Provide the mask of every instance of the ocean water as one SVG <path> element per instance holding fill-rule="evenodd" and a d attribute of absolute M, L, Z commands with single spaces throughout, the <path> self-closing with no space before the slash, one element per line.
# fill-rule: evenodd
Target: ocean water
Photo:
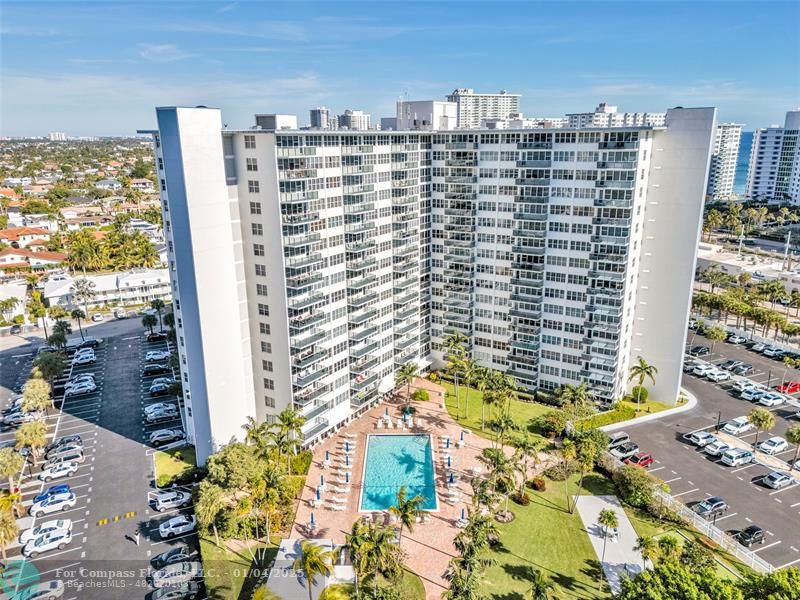
<path fill-rule="evenodd" d="M 734 193 L 743 196 L 745 192 L 747 176 L 749 165 L 749 158 L 753 140 L 754 132 L 742 132 L 738 156 L 734 181 Z"/>
<path fill-rule="evenodd" d="M 437 507 L 436 489 L 431 440 L 430 435 L 369 435 L 360 510 L 364 511 L 375 510 L 384 510 L 395 504 L 397 493 L 401 486 L 406 486 L 408 498 L 419 494 L 426 497 L 421 509 L 434 511 Z"/>

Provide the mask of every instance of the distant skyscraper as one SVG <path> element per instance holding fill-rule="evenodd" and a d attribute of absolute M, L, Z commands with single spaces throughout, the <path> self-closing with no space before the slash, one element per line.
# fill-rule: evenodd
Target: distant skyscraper
<path fill-rule="evenodd" d="M 731 123 L 719 123 L 717 127 L 710 166 L 707 193 L 713 200 L 727 200 L 732 197 L 740 142 L 743 125 Z"/>
<path fill-rule="evenodd" d="M 330 111 L 325 107 L 318 107 L 310 110 L 310 124 L 312 128 L 326 129 L 330 129 Z"/>
<path fill-rule="evenodd" d="M 751 199 L 784 202 L 800 203 L 800 142 L 800 109 L 786 113 L 784 127 L 776 126 L 755 130 L 750 158 L 746 192 L 746 196 Z"/>
<path fill-rule="evenodd" d="M 50 141 L 66 141 L 67 137 L 65 133 L 63 132 L 53 132 L 49 133 L 48 137 Z"/>
<path fill-rule="evenodd" d="M 665 121 L 666 113 L 632 112 L 617 112 L 617 107 L 601 102 L 593 113 L 579 113 L 567 114 L 568 126 L 576 128 L 593 127 L 652 126 L 663 126 Z"/>
<path fill-rule="evenodd" d="M 511 114 L 519 113 L 519 94 L 510 94 L 504 90 L 497 94 L 488 94 L 476 93 L 470 88 L 459 88 L 447 96 L 447 101 L 457 104 L 457 128 L 476 128 L 480 127 L 482 119 L 502 119 L 509 118 Z"/>
<path fill-rule="evenodd" d="M 338 122 L 339 128 L 346 128 L 350 130 L 367 130 L 370 126 L 370 115 L 360 110 L 351 110 L 347 109 L 343 115 L 338 115 Z"/>
<path fill-rule="evenodd" d="M 396 106 L 396 130 L 451 130 L 457 127 L 457 104 L 452 102 L 436 101 L 405 101 L 399 100 Z"/>

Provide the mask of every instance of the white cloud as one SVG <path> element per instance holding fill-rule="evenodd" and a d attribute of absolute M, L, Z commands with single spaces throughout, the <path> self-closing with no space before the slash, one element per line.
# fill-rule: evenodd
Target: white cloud
<path fill-rule="evenodd" d="M 139 56 L 147 60 L 154 62 L 170 62 L 182 60 L 196 55 L 180 50 L 175 44 L 149 44 L 143 43 L 138 45 Z"/>

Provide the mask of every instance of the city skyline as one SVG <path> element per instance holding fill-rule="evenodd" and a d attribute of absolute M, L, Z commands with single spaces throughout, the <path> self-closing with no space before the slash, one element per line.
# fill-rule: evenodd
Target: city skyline
<path fill-rule="evenodd" d="M 307 3 L 263 5 L 249 2 L 160 4 L 143 2 L 105 6 L 102 11 L 88 3 L 12 3 L 4 5 L 2 135 L 39 136 L 58 130 L 71 135 L 132 135 L 137 127 L 153 125 L 152 105 L 207 105 L 222 108 L 232 126 L 243 126 L 254 112 L 295 113 L 305 125 L 310 107 L 326 106 L 336 115 L 347 108 L 369 112 L 374 120 L 393 115 L 396 98 L 443 100 L 456 87 L 473 87 L 478 93 L 505 90 L 522 95 L 520 109 L 528 116 L 558 116 L 566 112 L 586 112 L 603 100 L 626 111 L 644 111 L 675 106 L 716 106 L 722 121 L 743 123 L 747 131 L 780 122 L 785 111 L 800 105 L 800 78 L 791 76 L 800 44 L 790 30 L 800 14 L 797 3 L 649 3 L 647 12 L 630 10 L 634 5 L 618 1 L 582 20 L 574 17 L 598 6 L 582 3 L 469 3 L 470 12 L 454 13 L 450 3 L 369 6 L 359 3 Z M 681 30 L 681 45 L 675 45 L 674 30 Z"/>

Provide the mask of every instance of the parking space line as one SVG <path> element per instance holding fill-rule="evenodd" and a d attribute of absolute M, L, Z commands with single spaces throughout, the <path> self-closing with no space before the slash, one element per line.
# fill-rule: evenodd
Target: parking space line
<path fill-rule="evenodd" d="M 160 544 L 171 543 L 183 539 L 194 536 L 196 536 L 196 532 L 192 532 L 178 536 L 172 537 L 168 539 L 156 541 L 150 541 L 151 546 Z"/>
<path fill-rule="evenodd" d="M 795 488 L 795 484 L 792 484 L 781 489 L 770 492 L 769 495 L 772 496 L 781 492 Z"/>
<path fill-rule="evenodd" d="M 794 560 L 782 565 L 778 567 L 775 568 L 779 569 L 782 569 L 793 565 L 799 562 L 800 562 L 800 558 Z"/>
<path fill-rule="evenodd" d="M 27 560 L 30 562 L 35 563 L 42 560 L 51 560 L 55 557 L 59 556 L 82 549 L 82 546 L 78 546 L 73 548 L 67 548 L 59 552 L 51 553 L 46 553 L 35 558 L 28 558 Z"/>
<path fill-rule="evenodd" d="M 668 484 L 682 479 L 682 477 L 676 477 L 676 478 L 665 480 L 664 483 Z M 674 474 L 674 471 L 673 472 Z"/>
<path fill-rule="evenodd" d="M 716 521 L 720 521 L 737 515 L 739 513 L 730 513 L 716 519 Z"/>
<path fill-rule="evenodd" d="M 777 545 L 783 543 L 779 540 L 777 541 L 753 551 L 755 553 L 757 553 Z"/>
<path fill-rule="evenodd" d="M 699 488 L 694 488 L 677 494 L 673 494 L 673 497 L 678 497 L 694 492 L 699 490 Z"/>

